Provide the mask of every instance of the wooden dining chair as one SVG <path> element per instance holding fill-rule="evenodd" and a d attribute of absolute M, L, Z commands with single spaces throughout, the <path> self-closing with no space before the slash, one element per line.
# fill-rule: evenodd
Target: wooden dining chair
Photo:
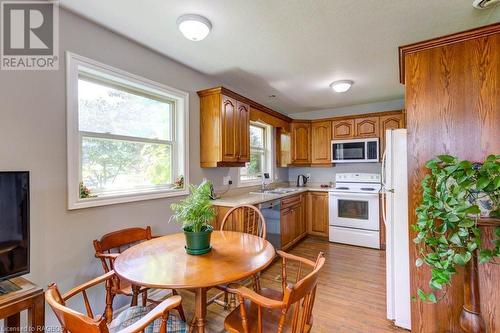
<path fill-rule="evenodd" d="M 109 272 L 114 269 L 114 261 L 119 254 L 132 246 L 144 241 L 151 240 L 153 237 L 151 231 L 151 226 L 144 228 L 129 228 L 116 231 L 104 235 L 98 240 L 94 240 L 93 243 L 95 250 L 95 256 L 100 260 L 105 273 Z M 124 295 L 132 297 L 131 306 L 136 306 L 138 303 L 138 296 L 142 295 L 142 306 L 146 306 L 148 301 L 158 304 L 158 301 L 148 298 L 148 288 L 138 286 L 134 286 L 128 282 L 117 277 L 112 289 L 112 295 Z M 177 309 L 182 319 L 185 320 L 184 312 L 181 303 Z M 178 295 L 176 290 L 172 288 L 172 295 Z"/>
<path fill-rule="evenodd" d="M 145 332 L 176 333 L 184 333 L 188 331 L 186 323 L 174 315 L 169 312 L 177 307 L 181 304 L 181 297 L 177 295 L 169 298 L 165 300 L 158 305 L 140 306 L 136 306 L 130 307 L 115 316 L 114 317 L 111 309 L 112 291 L 112 286 L 116 277 L 113 270 L 103 275 L 79 286 L 62 295 L 55 283 L 50 284 L 45 294 L 45 299 L 54 312 L 63 329 L 63 332 L 80 333 L 128 333 Z M 105 284 L 106 294 L 106 308 L 102 315 L 95 316 L 87 295 L 87 290 L 100 284 Z M 81 294 L 86 311 L 86 315 L 67 307 L 66 302 L 70 299 Z"/>
<path fill-rule="evenodd" d="M 320 252 L 315 262 L 304 258 L 278 251 L 282 259 L 282 290 L 278 291 L 271 289 L 263 288 L 258 291 L 251 290 L 242 285 L 234 284 L 229 285 L 228 289 L 231 293 L 235 293 L 239 299 L 240 305 L 227 316 L 224 324 L 227 331 L 231 333 L 249 333 L 276 332 L 307 333 L 311 331 L 313 320 L 312 312 L 316 293 L 319 274 L 325 262 L 324 254 Z M 287 283 L 289 262 L 294 262 L 296 267 L 295 282 Z M 308 269 L 309 273 L 302 277 L 304 270 L 304 266 Z"/>
<path fill-rule="evenodd" d="M 222 220 L 220 230 L 225 231 L 237 231 L 254 235 L 266 239 L 266 226 L 264 217 L 257 207 L 249 205 L 240 205 L 232 208 L 228 211 Z"/>
<path fill-rule="evenodd" d="M 250 234 L 266 239 L 266 226 L 265 219 L 259 209 L 251 205 L 240 205 L 232 208 L 225 214 L 221 223 L 220 230 L 223 231 L 236 231 Z M 216 287 L 222 291 L 223 291 L 223 294 L 218 294 L 209 301 L 209 303 L 214 302 L 222 306 L 226 309 L 231 307 L 235 307 L 235 299 L 234 295 L 229 296 L 227 289 L 227 285 L 221 285 Z M 239 281 L 246 285 L 252 284 L 255 291 L 256 290 L 260 289 L 260 273 L 258 273 L 253 276 L 251 281 Z M 223 296 L 223 302 L 219 299 Z"/>

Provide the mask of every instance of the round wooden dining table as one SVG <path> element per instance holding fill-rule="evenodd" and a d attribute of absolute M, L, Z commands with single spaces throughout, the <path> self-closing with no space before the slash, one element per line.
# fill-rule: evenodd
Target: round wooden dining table
<path fill-rule="evenodd" d="M 114 270 L 119 277 L 129 281 L 136 286 L 164 289 L 192 289 L 195 293 L 195 329 L 199 332 L 205 332 L 205 322 L 207 302 L 207 290 L 215 286 L 240 280 L 251 276 L 267 267 L 272 261 L 275 255 L 275 248 L 265 239 L 245 233 L 229 231 L 213 231 L 211 238 L 212 251 L 203 255 L 188 255 L 185 250 L 185 237 L 183 233 L 169 235 L 153 239 L 134 246 L 126 250 L 117 257 L 114 263 Z"/>

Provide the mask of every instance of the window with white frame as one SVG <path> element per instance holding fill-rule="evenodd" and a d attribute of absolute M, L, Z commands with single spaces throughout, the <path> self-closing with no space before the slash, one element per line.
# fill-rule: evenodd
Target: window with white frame
<path fill-rule="evenodd" d="M 245 167 L 240 168 L 240 184 L 253 184 L 260 183 L 262 178 L 261 179 L 263 173 L 269 173 L 271 179 L 272 179 L 271 144 L 272 127 L 260 123 L 252 122 L 250 126 L 250 162 L 246 163 Z"/>
<path fill-rule="evenodd" d="M 186 194 L 185 180 L 187 176 L 188 94 L 73 54 L 68 54 L 68 183 L 69 209 L 78 208 Z"/>

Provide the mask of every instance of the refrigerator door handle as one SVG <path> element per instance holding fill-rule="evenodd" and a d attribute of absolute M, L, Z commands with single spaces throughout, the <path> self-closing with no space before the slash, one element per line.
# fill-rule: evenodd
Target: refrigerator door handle
<path fill-rule="evenodd" d="M 385 149 L 383 154 L 381 166 L 381 183 L 383 188 L 387 187 L 386 186 L 386 161 L 387 149 Z"/>
<path fill-rule="evenodd" d="M 387 227 L 386 212 L 386 199 L 387 197 L 385 192 L 383 191 L 381 192 L 382 196 L 381 198 L 382 204 L 381 206 L 382 210 L 382 218 L 385 226 Z"/>

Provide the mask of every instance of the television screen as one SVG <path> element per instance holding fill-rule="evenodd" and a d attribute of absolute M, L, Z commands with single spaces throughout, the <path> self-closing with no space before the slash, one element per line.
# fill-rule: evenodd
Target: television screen
<path fill-rule="evenodd" d="M 29 273 L 29 172 L 0 172 L 0 281 L 17 276 Z"/>

